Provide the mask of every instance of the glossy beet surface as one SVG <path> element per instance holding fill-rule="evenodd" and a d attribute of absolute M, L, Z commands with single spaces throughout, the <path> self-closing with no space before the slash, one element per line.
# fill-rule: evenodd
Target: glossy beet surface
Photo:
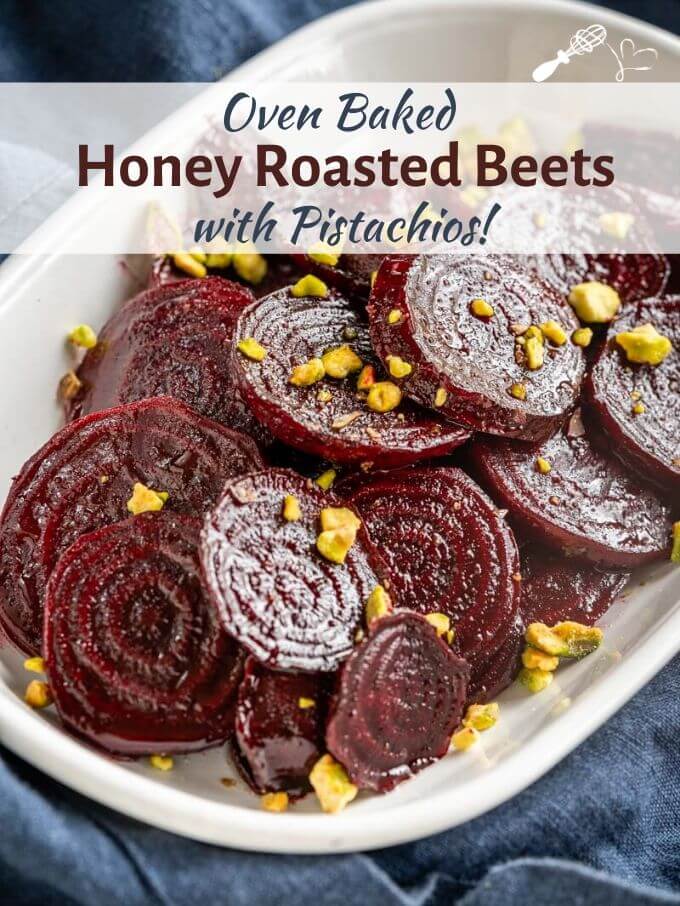
<path fill-rule="evenodd" d="M 342 668 L 338 689 L 332 702 L 326 735 L 327 750 L 344 766 L 353 782 L 360 787 L 385 792 L 444 755 L 449 747 L 451 736 L 461 719 L 466 696 L 469 668 L 466 662 L 454 654 L 424 618 L 414 613 L 402 611 L 375 622 L 368 638 L 359 645 Z"/>
<path fill-rule="evenodd" d="M 368 308 L 373 344 L 383 361 L 396 354 L 413 366 L 413 373 L 403 381 L 403 391 L 423 405 L 438 406 L 440 412 L 472 429 L 536 441 L 552 434 L 577 398 L 585 366 L 582 350 L 569 342 L 558 348 L 547 342 L 544 366 L 535 370 L 528 369 L 514 330 L 554 319 L 569 335 L 579 324 L 567 300 L 524 269 L 519 270 L 509 257 L 453 256 L 395 257 L 384 261 L 376 279 Z M 493 317 L 483 318 L 472 314 L 471 302 L 481 298 L 494 308 Z M 514 398 L 510 388 L 518 384 L 525 389 L 525 399 Z M 397 323 L 388 323 L 392 310 L 401 313 Z"/>
<path fill-rule="evenodd" d="M 479 653 L 472 667 L 467 699 L 469 703 L 483 703 L 491 701 L 513 682 L 521 666 L 521 653 L 525 646 L 524 635 L 525 625 L 519 613 L 513 623 L 507 626 L 504 639 L 498 647 L 486 653 Z"/>
<path fill-rule="evenodd" d="M 251 657 L 247 661 L 244 677 L 239 688 L 236 716 L 236 742 L 239 751 L 241 764 L 255 790 L 259 793 L 285 791 L 294 796 L 302 795 L 311 790 L 308 778 L 310 771 L 324 750 L 324 731 L 327 703 L 328 676 L 298 673 L 294 674 L 268 670 Z"/>
<path fill-rule="evenodd" d="M 233 428 L 246 431 L 262 442 L 267 440 L 266 434 L 242 401 L 231 380 L 230 363 L 231 342 L 237 317 L 253 300 L 252 292 L 220 277 L 184 280 L 141 293 L 132 299 L 108 321 L 99 334 L 97 346 L 86 354 L 77 374 L 84 386 L 67 408 L 71 418 L 149 397 L 170 396 L 189 405 L 200 414 Z"/>
<path fill-rule="evenodd" d="M 210 273 L 233 281 L 243 286 L 257 298 L 267 295 L 276 290 L 296 282 L 300 275 L 293 261 L 284 255 L 274 255 L 267 257 L 267 271 L 263 280 L 257 284 L 252 284 L 242 280 L 231 266 L 225 269 L 211 269 Z M 170 257 L 154 258 L 148 282 L 150 288 L 157 287 L 165 284 L 187 279 L 187 274 L 175 267 Z"/>
<path fill-rule="evenodd" d="M 26 652 L 39 652 L 42 638 L 42 608 L 45 585 L 59 557 L 78 537 L 128 516 L 127 505 L 136 482 L 169 494 L 168 510 L 198 516 L 217 500 L 227 479 L 261 466 L 262 461 L 253 441 L 200 416 L 181 403 L 165 398 L 136 403 L 84 417 L 61 430 L 25 464 L 12 486 L 0 522 L 0 622 L 12 640 Z"/>
<path fill-rule="evenodd" d="M 615 460 L 600 452 L 581 430 L 572 428 L 561 431 L 543 445 L 533 447 L 510 441 L 490 438 L 476 440 L 470 452 L 470 459 L 480 480 L 499 503 L 508 508 L 514 518 L 536 539 L 570 555 L 626 569 L 663 557 L 669 546 L 671 529 L 670 508 L 652 491 L 641 485 Z M 537 457 L 547 460 L 551 467 L 549 474 L 542 474 L 537 467 Z"/>
<path fill-rule="evenodd" d="M 303 273 L 311 273 L 319 277 L 329 286 L 333 287 L 342 293 L 358 300 L 366 300 L 369 295 L 373 276 L 379 268 L 382 261 L 386 256 L 379 254 L 346 254 L 341 256 L 335 266 L 318 262 L 307 255 L 293 255 L 294 260 Z"/>
<path fill-rule="evenodd" d="M 166 512 L 137 516 L 82 537 L 62 556 L 50 580 L 46 601 L 45 653 L 49 683 L 60 717 L 71 730 L 115 754 L 134 755 L 190 751 L 223 742 L 233 731 L 236 690 L 242 670 L 243 657 L 238 646 L 224 631 L 203 590 L 198 553 L 201 520 Z"/>
<path fill-rule="evenodd" d="M 357 394 L 357 373 L 341 380 L 328 377 L 310 386 L 295 386 L 288 382 L 293 368 L 342 345 L 349 345 L 364 363 L 376 366 L 376 380 L 386 380 L 371 349 L 367 326 L 358 312 L 343 298 L 295 298 L 289 291 L 283 290 L 259 301 L 239 318 L 235 339 L 255 338 L 268 352 L 263 362 L 251 361 L 236 351 L 234 355 L 235 374 L 241 394 L 258 418 L 282 441 L 303 450 L 336 462 L 370 462 L 383 465 L 396 465 L 446 453 L 463 443 L 469 436 L 466 431 L 405 400 L 393 411 L 382 413 L 369 410 L 364 395 Z M 331 399 L 325 403 L 317 398 L 320 390 L 330 391 Z"/>
<path fill-rule="evenodd" d="M 608 341 L 599 354 L 586 385 L 588 398 L 604 432 L 610 440 L 611 448 L 633 471 L 680 496 L 680 296 L 668 296 L 660 299 L 651 299 L 628 307 L 621 318 L 615 322 Z M 631 364 L 615 341 L 615 335 L 643 324 L 651 324 L 674 344 L 671 353 L 657 366 Z M 637 402 L 644 406 L 644 412 L 636 414 L 633 410 Z"/>
<path fill-rule="evenodd" d="M 343 565 L 330 562 L 316 550 L 316 539 L 321 530 L 319 520 L 321 508 L 338 505 L 334 498 L 292 471 L 271 468 L 228 483 L 219 504 L 206 520 L 202 543 L 202 557 L 206 576 L 225 628 L 257 658 L 270 667 L 285 670 L 332 671 L 349 655 L 363 612 L 364 603 L 378 581 L 372 569 L 360 534 L 350 549 Z M 301 519 L 287 522 L 282 515 L 284 499 L 291 494 L 300 503 Z"/>

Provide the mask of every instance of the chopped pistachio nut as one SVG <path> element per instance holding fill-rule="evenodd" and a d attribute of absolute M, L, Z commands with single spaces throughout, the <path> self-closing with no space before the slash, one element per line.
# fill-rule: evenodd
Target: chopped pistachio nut
<path fill-rule="evenodd" d="M 537 622 L 530 624 L 527 628 L 525 638 L 531 646 L 551 655 L 559 657 L 582 657 L 594 651 L 601 643 L 603 636 L 602 630 L 596 627 L 591 627 L 572 621 L 566 621 L 557 624 L 551 628 L 542 623 Z"/>
<path fill-rule="evenodd" d="M 632 411 L 634 415 L 640 415 L 645 413 L 646 409 L 645 405 L 641 402 L 636 402 L 632 407 Z"/>
<path fill-rule="evenodd" d="M 196 245 L 189 250 L 188 254 L 195 260 L 201 263 L 205 264 L 207 256 L 206 254 L 200 246 Z"/>
<path fill-rule="evenodd" d="M 367 398 L 367 407 L 373 411 L 384 413 L 394 409 L 400 404 L 402 397 L 402 393 L 399 387 L 393 383 L 388 381 L 382 381 L 374 384 L 370 389 Z"/>
<path fill-rule="evenodd" d="M 442 387 L 438 387 L 435 394 L 434 402 L 434 406 L 438 408 L 445 404 L 448 396 L 446 389 Z"/>
<path fill-rule="evenodd" d="M 82 383 L 74 371 L 70 370 L 62 377 L 59 383 L 58 392 L 59 398 L 63 401 L 67 401 L 73 399 L 78 393 L 82 387 Z"/>
<path fill-rule="evenodd" d="M 321 510 L 320 519 L 322 530 L 326 531 L 335 529 L 348 528 L 352 529 L 356 532 L 361 526 L 361 520 L 357 517 L 353 511 L 345 507 L 326 507 Z"/>
<path fill-rule="evenodd" d="M 216 237 L 207 244 L 205 262 L 206 266 L 211 269 L 226 269 L 231 264 L 233 256 L 233 250 L 223 237 Z"/>
<path fill-rule="evenodd" d="M 536 370 L 541 368 L 544 363 L 544 349 L 542 341 L 534 336 L 526 338 L 525 348 L 526 361 L 530 370 Z"/>
<path fill-rule="evenodd" d="M 491 318 L 494 314 L 494 308 L 485 300 L 480 298 L 476 298 L 471 301 L 470 308 L 473 315 L 480 318 Z"/>
<path fill-rule="evenodd" d="M 68 335 L 69 341 L 74 345 L 88 350 L 94 348 L 97 344 L 97 334 L 89 325 L 81 324 L 74 328 Z"/>
<path fill-rule="evenodd" d="M 374 621 L 386 616 L 392 609 L 392 605 L 391 598 L 382 585 L 377 585 L 368 597 L 365 607 L 365 617 L 366 625 L 369 626 Z"/>
<path fill-rule="evenodd" d="M 24 661 L 24 669 L 30 672 L 38 673 L 42 674 L 45 673 L 45 660 L 41 657 L 33 657 Z"/>
<path fill-rule="evenodd" d="M 402 314 L 401 310 L 395 308 L 391 310 L 388 314 L 387 319 L 388 324 L 393 325 L 400 323 L 402 319 Z"/>
<path fill-rule="evenodd" d="M 328 469 L 318 476 L 316 480 L 317 485 L 324 490 L 329 490 L 333 485 L 337 476 L 336 470 L 332 469 Z"/>
<path fill-rule="evenodd" d="M 556 670 L 559 664 L 559 657 L 547 654 L 539 649 L 528 646 L 524 651 L 522 655 L 522 664 L 528 669 L 538 669 L 544 671 L 552 671 Z"/>
<path fill-rule="evenodd" d="M 344 563 L 348 552 L 356 539 L 356 530 L 349 528 L 337 528 L 339 529 L 326 530 L 322 531 L 317 538 L 316 543 L 317 549 L 322 556 L 329 561 L 340 565 Z"/>
<path fill-rule="evenodd" d="M 358 795 L 358 789 L 350 780 L 343 766 L 334 760 L 331 755 L 327 754 L 318 759 L 309 776 L 310 782 L 319 800 L 322 809 L 325 813 L 334 814 L 343 810 Z"/>
<path fill-rule="evenodd" d="M 571 338 L 573 343 L 578 346 L 584 348 L 589 346 L 593 337 L 593 331 L 589 328 L 577 328 L 572 334 Z"/>
<path fill-rule="evenodd" d="M 361 391 L 370 389 L 370 387 L 374 385 L 376 381 L 375 368 L 371 365 L 365 365 L 362 369 L 357 380 L 357 389 Z"/>
<path fill-rule="evenodd" d="M 28 685 L 25 692 L 25 701 L 32 709 L 41 709 L 47 707 L 52 704 L 53 698 L 47 683 L 43 681 L 33 680 Z"/>
<path fill-rule="evenodd" d="M 294 495 L 287 495 L 284 499 L 282 513 L 284 520 L 291 522 L 298 521 L 301 519 L 302 515 L 299 502 Z"/>
<path fill-rule="evenodd" d="M 670 558 L 671 562 L 676 563 L 680 563 L 680 521 L 676 521 L 673 525 L 672 530 L 672 548 Z"/>
<path fill-rule="evenodd" d="M 529 668 L 523 667 L 518 676 L 518 682 L 534 694 L 542 691 L 548 687 L 552 682 L 554 678 L 554 673 L 536 668 Z"/>
<path fill-rule="evenodd" d="M 450 622 L 450 618 L 445 614 L 437 612 L 433 612 L 425 615 L 425 619 L 432 625 L 439 637 L 444 637 L 451 631 Z"/>
<path fill-rule="evenodd" d="M 251 242 L 247 246 L 249 250 L 242 252 L 234 253 L 232 259 L 232 266 L 239 277 L 249 283 L 256 285 L 262 282 L 267 273 L 268 268 L 266 259 L 256 251 Z"/>
<path fill-rule="evenodd" d="M 185 252 L 179 252 L 172 255 L 172 260 L 175 267 L 183 272 L 188 274 L 193 277 L 198 278 L 204 278 L 207 274 L 207 269 L 204 263 L 196 258 L 195 255 Z"/>
<path fill-rule="evenodd" d="M 478 741 L 479 735 L 478 731 L 473 726 L 464 726 L 455 732 L 451 739 L 451 747 L 461 751 L 465 751 Z"/>
<path fill-rule="evenodd" d="M 412 371 L 412 366 L 400 357 L 395 355 L 389 355 L 386 359 L 390 375 L 395 378 L 400 379 L 404 378 L 410 375 Z"/>
<path fill-rule="evenodd" d="M 635 219 L 633 214 L 622 212 L 612 212 L 600 215 L 599 220 L 600 227 L 604 232 L 613 237 L 619 239 L 625 239 Z"/>
<path fill-rule="evenodd" d="M 525 339 L 532 338 L 537 339 L 543 346 L 543 333 L 539 326 L 533 325 L 529 325 L 524 332 Z"/>
<path fill-rule="evenodd" d="M 521 400 L 525 400 L 527 393 L 526 389 L 526 385 L 519 383 L 513 383 L 509 389 L 510 395 L 517 399 Z"/>
<path fill-rule="evenodd" d="M 308 274 L 296 282 L 291 288 L 291 292 L 294 297 L 311 297 L 326 298 L 329 293 L 328 285 L 314 275 Z"/>
<path fill-rule="evenodd" d="M 539 473 L 544 474 L 548 474 L 552 470 L 552 466 L 549 460 L 539 456 L 536 460 L 536 466 Z"/>
<path fill-rule="evenodd" d="M 370 285 L 371 289 L 374 287 L 375 281 L 377 277 L 377 269 L 376 271 L 372 271 L 370 275 Z"/>
<path fill-rule="evenodd" d="M 149 761 L 152 767 L 163 772 L 167 772 L 173 769 L 174 765 L 173 757 L 157 754 L 150 756 Z"/>
<path fill-rule="evenodd" d="M 315 699 L 306 697 L 300 697 L 298 700 L 298 707 L 302 710 L 308 710 L 313 708 L 317 705 Z"/>
<path fill-rule="evenodd" d="M 325 403 L 329 402 L 332 398 L 332 394 L 330 390 L 326 388 L 321 388 L 317 394 L 317 400 L 320 402 Z"/>
<path fill-rule="evenodd" d="M 624 351 L 628 360 L 633 363 L 640 364 L 659 365 L 668 355 L 672 349 L 672 343 L 668 338 L 658 333 L 654 326 L 649 323 L 635 327 L 630 331 L 620 333 L 615 336 L 615 341 Z"/>
<path fill-rule="evenodd" d="M 621 300 L 617 291 L 606 284 L 596 281 L 590 281 L 573 286 L 569 294 L 568 300 L 580 320 L 589 323 L 607 323 L 611 321 L 620 309 Z"/>
<path fill-rule="evenodd" d="M 553 320 L 550 320 L 539 325 L 543 336 L 556 346 L 561 346 L 565 344 L 567 340 L 567 334 L 559 323 Z"/>
<path fill-rule="evenodd" d="M 322 361 L 327 375 L 333 378 L 344 379 L 351 373 L 358 372 L 362 367 L 362 362 L 358 355 L 347 345 L 345 345 L 329 350 L 322 357 Z"/>
<path fill-rule="evenodd" d="M 361 411 L 356 410 L 339 417 L 334 420 L 331 425 L 332 430 L 338 431 L 343 430 L 359 419 L 362 415 Z"/>
<path fill-rule="evenodd" d="M 134 486 L 131 498 L 127 502 L 127 510 L 133 515 L 138 515 L 149 512 L 158 512 L 162 510 L 169 497 L 168 492 L 161 492 L 153 490 L 138 481 Z"/>
<path fill-rule="evenodd" d="M 310 386 L 322 379 L 325 375 L 325 369 L 321 358 L 313 358 L 307 362 L 294 367 L 289 378 L 289 383 L 295 386 L 303 387 Z"/>
<path fill-rule="evenodd" d="M 281 813 L 287 811 L 289 804 L 289 795 L 285 792 L 274 792 L 262 795 L 260 800 L 263 809 L 275 813 Z"/>
<path fill-rule="evenodd" d="M 495 701 L 487 704 L 473 704 L 468 707 L 462 724 L 467 727 L 471 727 L 478 731 L 482 732 L 494 726 L 498 720 L 499 712 L 499 705 Z"/>
<path fill-rule="evenodd" d="M 339 261 L 340 255 L 325 249 L 327 248 L 323 243 L 319 243 L 315 251 L 311 250 L 308 253 L 308 257 L 315 262 L 332 267 L 336 267 Z"/>
<path fill-rule="evenodd" d="M 238 342 L 237 347 L 242 354 L 253 361 L 263 361 L 267 355 L 267 350 L 258 342 L 253 338 L 248 337 Z"/>

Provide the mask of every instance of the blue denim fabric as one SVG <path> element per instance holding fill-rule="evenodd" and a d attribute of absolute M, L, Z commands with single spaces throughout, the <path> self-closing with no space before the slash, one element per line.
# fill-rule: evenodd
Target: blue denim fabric
<path fill-rule="evenodd" d="M 199 903 L 316 906 L 379 904 L 386 906 L 443 906 L 457 901 L 464 906 L 576 906 L 642 906 L 680 902 L 680 658 L 674 660 L 616 716 L 540 781 L 498 809 L 459 828 L 416 843 L 374 853 L 327 857 L 291 857 L 248 854 L 199 844 L 152 829 L 96 805 L 56 783 L 0 747 L 0 903 L 10 906 L 131 906 Z M 211 80 L 305 22 L 344 5 L 343 0 L 262 0 L 183 0 L 107 2 L 4 2 L 0 3 L 0 80 Z M 36 184 L 15 186 L 0 199 L 0 217 L 15 216 L 36 223 L 56 199 L 42 199 L 40 179 L 56 187 L 54 163 L 36 153 Z M 607 4 L 678 32 L 680 0 L 619 0 Z M 0 167 L 20 152 L 0 143 Z"/>

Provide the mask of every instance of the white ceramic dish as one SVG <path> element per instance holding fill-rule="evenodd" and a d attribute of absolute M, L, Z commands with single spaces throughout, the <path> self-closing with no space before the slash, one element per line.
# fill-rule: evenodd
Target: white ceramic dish
<path fill-rule="evenodd" d="M 493 808 L 534 781 L 598 727 L 680 649 L 680 572 L 664 563 L 647 574 L 644 586 L 638 576 L 624 603 L 616 605 L 605 618 L 606 644 L 595 656 L 562 669 L 550 690 L 533 698 L 513 688 L 502 695 L 502 721 L 469 753 L 449 756 L 388 796 L 360 798 L 340 816 L 322 816 L 311 799 L 282 815 L 266 814 L 241 783 L 227 791 L 218 780 L 235 774 L 221 750 L 177 760 L 174 772 L 160 775 L 145 764 L 118 764 L 93 752 L 63 733 L 53 715 L 32 713 L 20 699 L 27 680 L 21 657 L 6 646 L 0 650 L 0 737 L 3 743 L 50 775 L 97 800 L 141 820 L 184 835 L 222 845 L 262 851 L 320 853 L 381 847 L 421 837 L 460 823 Z M 535 64 L 550 57 L 576 29 L 598 20 L 614 38 L 628 37 L 659 50 L 655 79 L 680 79 L 680 42 L 670 35 L 599 8 L 554 0 L 461 0 L 457 2 L 394 0 L 358 6 L 320 21 L 258 56 L 235 74 L 239 79 L 409 80 L 526 80 Z M 11 478 L 23 461 L 60 423 L 52 392 L 67 362 L 60 355 L 66 328 L 84 319 L 102 324 L 115 304 L 136 288 L 130 273 L 113 257 L 77 256 L 76 222 L 87 228 L 98 213 L 78 197 L 66 205 L 41 228 L 58 254 L 38 260 L 16 257 L 0 270 L 0 495 L 3 499 Z M 569 72 L 571 79 L 610 80 L 613 74 L 594 54 Z"/>

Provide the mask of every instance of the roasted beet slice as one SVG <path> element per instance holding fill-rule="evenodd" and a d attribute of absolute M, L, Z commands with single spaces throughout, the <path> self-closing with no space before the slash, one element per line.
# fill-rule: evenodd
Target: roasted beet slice
<path fill-rule="evenodd" d="M 557 428 L 577 398 L 585 366 L 582 350 L 569 342 L 559 347 L 546 342 L 544 364 L 535 370 L 528 369 L 516 333 L 521 324 L 524 328 L 551 320 L 560 323 L 568 335 L 579 323 L 566 300 L 525 269 L 518 268 L 509 257 L 492 257 L 445 255 L 391 258 L 382 263 L 368 307 L 373 343 L 383 361 L 395 354 L 412 366 L 413 371 L 403 382 L 404 391 L 423 405 L 436 406 L 444 415 L 468 426 L 485 432 L 537 440 L 546 438 Z M 494 308 L 492 317 L 481 317 L 473 313 L 474 300 L 483 300 Z"/>
<path fill-rule="evenodd" d="M 221 270 L 211 270 L 211 273 L 227 278 L 245 286 L 257 299 L 276 290 L 290 285 L 298 279 L 300 275 L 293 261 L 285 255 L 267 256 L 267 272 L 261 283 L 254 285 L 241 280 L 233 267 Z M 166 256 L 153 259 L 148 284 L 151 289 L 165 284 L 187 279 L 187 274 L 175 267 L 171 258 Z"/>
<path fill-rule="evenodd" d="M 311 273 L 319 277 L 329 286 L 333 287 L 353 299 L 364 300 L 368 298 L 374 276 L 386 256 L 381 254 L 345 254 L 341 255 L 336 265 L 322 263 L 304 254 L 297 254 L 292 256 L 298 267 L 306 273 Z"/>
<path fill-rule="evenodd" d="M 127 505 L 136 482 L 169 494 L 168 510 L 198 516 L 217 500 L 227 478 L 261 467 L 262 461 L 253 441 L 197 414 L 181 403 L 166 398 L 144 401 L 90 415 L 66 426 L 27 462 L 14 482 L 0 520 L 0 622 L 16 645 L 28 652 L 39 652 L 42 635 L 42 607 L 45 584 L 60 555 L 80 536 L 128 516 Z"/>
<path fill-rule="evenodd" d="M 630 364 L 612 335 L 601 351 L 586 384 L 588 398 L 613 451 L 629 467 L 654 483 L 680 494 L 680 296 L 669 296 L 659 299 L 652 299 L 630 306 L 615 324 L 613 335 L 643 324 L 651 324 L 673 343 L 672 351 L 658 366 Z M 641 404 L 644 410 L 636 413 Z"/>
<path fill-rule="evenodd" d="M 569 555 L 626 569 L 661 558 L 669 547 L 671 529 L 670 508 L 651 490 L 639 484 L 619 463 L 596 448 L 584 431 L 580 420 L 573 417 L 568 426 L 542 445 L 531 446 L 497 438 L 477 439 L 470 451 L 470 460 L 477 476 L 495 498 L 532 537 Z M 550 471 L 545 474 L 539 468 L 539 458 L 548 464 Z"/>
<path fill-rule="evenodd" d="M 367 639 L 358 646 L 342 668 L 338 689 L 332 701 L 326 736 L 327 749 L 346 769 L 352 781 L 360 787 L 385 792 L 443 756 L 448 750 L 452 734 L 461 720 L 467 689 L 469 667 L 466 661 L 455 655 L 424 618 L 412 612 L 401 611 L 375 622 Z"/>
<path fill-rule="evenodd" d="M 244 660 L 238 645 L 225 633 L 203 587 L 198 552 L 201 520 L 166 512 L 140 515 L 80 537 L 63 555 L 52 575 L 47 591 L 44 648 L 49 683 L 60 717 L 69 729 L 113 754 L 136 755 L 191 751 L 224 742 L 233 732 L 237 688 Z"/>
<path fill-rule="evenodd" d="M 520 607 L 525 623 L 542 622 L 551 625 L 564 620 L 571 620 L 591 625 L 603 616 L 626 585 L 629 576 L 627 572 L 606 570 L 598 567 L 562 557 L 539 545 L 528 543 L 521 549 L 522 590 Z"/>
<path fill-rule="evenodd" d="M 342 380 L 327 378 L 310 386 L 294 386 L 289 381 L 293 368 L 340 346 L 349 345 L 364 363 L 376 367 L 376 380 L 384 380 L 371 349 L 367 326 L 358 312 L 343 298 L 336 296 L 326 299 L 293 297 L 289 291 L 283 290 L 260 301 L 245 311 L 238 321 L 235 341 L 253 337 L 267 350 L 267 357 L 261 362 L 251 361 L 236 351 L 234 355 L 235 376 L 242 396 L 258 418 L 282 441 L 310 453 L 338 462 L 371 462 L 382 465 L 396 465 L 444 454 L 463 443 L 469 436 L 467 431 L 405 401 L 392 411 L 381 413 L 370 410 L 361 394 L 357 393 L 357 374 L 353 374 Z M 320 389 L 331 394 L 330 400 L 323 402 L 318 397 Z"/>
<path fill-rule="evenodd" d="M 519 603 L 519 557 L 513 534 L 493 503 L 468 475 L 458 468 L 416 467 L 346 481 L 340 488 L 364 523 L 375 557 L 381 560 L 398 605 L 422 613 L 441 612 L 448 616 L 455 631 L 454 647 L 473 667 L 502 643 L 516 620 Z"/>
<path fill-rule="evenodd" d="M 328 677 L 324 675 L 279 672 L 266 669 L 253 657 L 247 659 L 244 677 L 239 688 L 236 716 L 236 740 L 242 765 L 251 784 L 258 793 L 285 791 L 294 796 L 303 795 L 311 790 L 308 778 L 310 771 L 324 750 L 324 729 L 327 705 Z"/>
<path fill-rule="evenodd" d="M 230 347 L 237 316 L 254 300 L 251 292 L 238 285 L 216 276 L 200 280 L 185 280 L 141 293 L 116 312 L 99 334 L 97 346 L 87 353 L 77 373 L 83 385 L 77 396 L 66 405 L 71 418 L 151 397 L 170 396 L 188 404 L 197 412 L 223 424 L 249 433 L 262 442 L 267 442 L 268 436 L 244 404 L 230 378 Z"/>
<path fill-rule="evenodd" d="M 499 647 L 483 656 L 478 655 L 471 667 L 471 674 L 468 689 L 468 703 L 483 703 L 491 701 L 513 682 L 521 666 L 521 653 L 524 647 L 524 633 L 525 625 L 519 613 L 512 624 L 507 627 L 507 634 Z"/>
<path fill-rule="evenodd" d="M 337 506 L 335 499 L 296 473 L 281 469 L 267 469 L 228 483 L 220 502 L 207 519 L 202 540 L 202 558 L 206 576 L 225 628 L 256 657 L 272 669 L 331 672 L 350 654 L 366 600 L 379 581 L 371 568 L 360 531 L 343 564 L 331 563 L 316 550 L 316 540 L 320 532 L 319 515 L 322 508 Z M 285 497 L 295 496 L 300 508 L 300 518 L 289 522 L 282 516 Z"/>

